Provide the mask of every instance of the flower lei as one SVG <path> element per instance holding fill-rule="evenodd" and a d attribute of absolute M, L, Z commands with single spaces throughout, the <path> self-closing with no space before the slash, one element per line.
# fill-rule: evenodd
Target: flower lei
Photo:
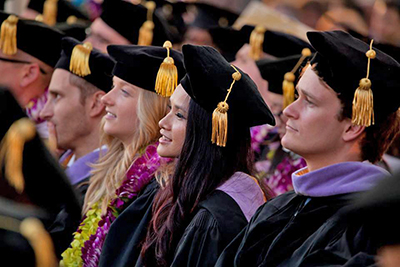
<path fill-rule="evenodd" d="M 71 248 L 67 249 L 62 255 L 64 260 L 60 263 L 64 266 L 83 266 L 85 267 L 98 266 L 100 256 L 106 236 L 112 223 L 127 206 L 131 203 L 131 199 L 137 196 L 140 191 L 150 182 L 153 177 L 155 172 L 161 164 L 161 160 L 157 152 L 157 144 L 148 146 L 142 156 L 135 161 L 127 172 L 127 177 L 116 191 L 116 198 L 112 200 L 108 206 L 106 213 L 98 220 L 92 220 L 93 216 L 86 215 L 86 219 L 82 222 L 74 236 L 74 240 L 71 244 Z M 94 210 L 92 214 L 97 214 L 98 206 L 96 203 L 88 213 Z M 91 230 L 91 232 L 84 233 L 83 229 L 85 226 Z"/>

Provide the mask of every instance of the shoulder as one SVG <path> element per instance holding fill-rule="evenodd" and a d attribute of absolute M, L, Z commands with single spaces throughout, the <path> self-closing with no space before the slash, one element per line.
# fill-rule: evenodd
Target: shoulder
<path fill-rule="evenodd" d="M 244 228 L 247 224 L 246 218 L 238 205 L 234 199 L 224 192 L 219 190 L 215 190 L 214 192 L 209 195 L 206 199 L 199 204 L 199 209 L 197 213 L 193 219 L 193 221 L 199 221 L 195 223 L 200 223 L 202 221 L 201 225 L 204 226 L 204 222 L 206 219 L 210 225 L 217 226 L 222 235 L 227 236 L 232 236 L 232 238 Z"/>

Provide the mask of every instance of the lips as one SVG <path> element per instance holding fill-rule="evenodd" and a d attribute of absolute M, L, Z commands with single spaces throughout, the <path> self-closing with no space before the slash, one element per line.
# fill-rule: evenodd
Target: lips
<path fill-rule="evenodd" d="M 287 124 L 286 127 L 286 129 L 293 131 L 298 132 L 296 129 L 291 126 Z"/>
<path fill-rule="evenodd" d="M 118 117 L 113 113 L 107 110 L 105 111 L 107 112 L 105 116 L 106 116 L 107 119 L 114 119 Z"/>
<path fill-rule="evenodd" d="M 159 140 L 161 144 L 162 143 L 168 143 L 172 142 L 172 139 L 166 136 L 162 130 L 160 132 L 161 136 Z"/>

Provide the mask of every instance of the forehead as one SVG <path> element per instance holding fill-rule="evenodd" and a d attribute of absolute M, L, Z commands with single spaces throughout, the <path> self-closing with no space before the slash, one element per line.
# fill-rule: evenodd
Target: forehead
<path fill-rule="evenodd" d="M 334 90 L 327 85 L 316 73 L 311 67 L 312 66 L 308 66 L 298 83 L 296 89 L 301 92 L 305 94 L 309 94 L 317 98 L 322 100 L 323 99 L 333 97 L 337 99 L 338 99 L 337 94 Z"/>
<path fill-rule="evenodd" d="M 182 86 L 183 85 L 179 84 L 172 95 L 170 99 L 171 103 L 178 105 L 184 108 L 187 107 L 189 103 L 190 97 L 186 92 Z"/>
<path fill-rule="evenodd" d="M 72 87 L 74 87 L 71 83 L 70 81 L 72 74 L 66 70 L 62 69 L 55 69 L 50 82 L 49 89 L 51 91 L 72 91 Z"/>

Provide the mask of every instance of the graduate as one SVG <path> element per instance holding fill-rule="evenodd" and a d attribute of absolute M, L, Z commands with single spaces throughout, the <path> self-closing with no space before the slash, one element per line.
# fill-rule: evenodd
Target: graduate
<path fill-rule="evenodd" d="M 286 123 L 286 132 L 282 139 L 282 145 L 306 159 L 307 166 L 293 173 L 292 178 L 294 190 L 279 196 L 260 207 L 248 225 L 223 252 L 215 266 L 300 266 L 347 265 L 358 262 L 360 266 L 368 266 L 363 264 L 364 254 L 370 252 L 364 242 L 365 236 L 356 234 L 348 239 L 344 228 L 339 232 L 334 219 L 337 212 L 348 205 L 350 201 L 357 193 L 368 190 L 388 174 L 385 170 L 372 164 L 378 161 L 399 131 L 399 121 L 397 111 L 400 104 L 397 89 L 400 84 L 399 71 L 400 65 L 394 59 L 382 52 L 342 31 L 311 32 L 307 34 L 311 44 L 317 52 L 305 70 L 297 85 L 298 99 L 284 110 L 284 114 L 288 119 Z"/>
<path fill-rule="evenodd" d="M 30 20 L 21 19 L 15 15 L 0 12 L 1 31 L 0 52 L 0 83 L 8 87 L 14 95 L 21 106 L 28 107 L 26 111 L 29 117 L 36 122 L 39 132 L 43 138 L 47 138 L 47 130 L 46 123 L 40 119 L 39 114 L 46 101 L 47 94 L 46 94 L 55 65 L 60 57 L 61 49 L 61 39 L 65 36 L 63 33 L 41 22 Z"/>
<path fill-rule="evenodd" d="M 92 169 L 91 165 L 97 162 L 101 153 L 106 153 L 100 147 L 100 125 L 105 112 L 105 107 L 100 98 L 112 89 L 112 71 L 115 63 L 108 55 L 93 49 L 90 43 L 83 44 L 72 38 L 67 37 L 62 40 L 63 51 L 57 63 L 50 83 L 48 99 L 39 116 L 50 123 L 50 139 L 55 142 L 56 148 L 66 152 L 60 157 L 60 162 L 64 167 L 72 185 L 78 190 L 82 204 L 87 188 Z"/>
<path fill-rule="evenodd" d="M 212 266 L 226 245 L 239 233 L 259 206 L 265 201 L 265 197 L 257 181 L 251 175 L 250 126 L 267 123 L 274 124 L 274 117 L 260 95 L 255 84 L 248 75 L 229 63 L 212 47 L 204 46 L 184 45 L 182 50 L 187 74 L 170 98 L 170 112 L 159 122 L 162 135 L 158 149 L 159 156 L 177 158 L 178 162 L 174 174 L 164 187 L 157 193 L 153 207 L 153 213 L 145 241 L 142 248 L 141 257 L 135 266 Z"/>
<path fill-rule="evenodd" d="M 80 216 L 80 209 L 78 200 L 65 174 L 39 137 L 34 125 L 26 116 L 22 109 L 10 92 L 1 88 L 0 93 L 0 115 L 2 119 L 0 125 L 0 136 L 1 140 L 0 155 L 0 166 L 3 171 L 0 176 L 0 197 L 10 200 L 8 203 L 16 205 L 15 214 L 10 214 L 11 206 L 4 210 L 4 215 L 21 221 L 29 215 L 39 219 L 44 228 L 51 236 L 50 242 L 52 249 L 44 252 L 59 257 L 62 251 L 67 248 L 73 232 L 79 224 Z M 24 217 L 17 213 L 21 203 L 21 209 L 27 212 Z M 6 222 L 2 218 L 0 222 Z M 42 240 L 45 244 L 47 239 Z"/>
<path fill-rule="evenodd" d="M 107 146 L 107 153 L 94 165 L 89 187 L 86 194 L 83 210 L 84 215 L 81 225 L 75 234 L 71 247 L 63 253 L 62 266 L 73 266 L 81 264 L 85 266 L 98 266 L 101 259 L 107 262 L 106 266 L 114 265 L 127 260 L 131 257 L 137 257 L 137 253 L 128 249 L 131 242 L 141 242 L 149 221 L 148 215 L 151 210 L 151 204 L 155 193 L 159 187 L 157 180 L 161 181 L 166 174 L 163 171 L 166 164 L 157 153 L 157 147 L 160 134 L 158 122 L 167 112 L 167 97 L 175 88 L 178 78 L 182 78 L 184 72 L 182 56 L 179 52 L 171 49 L 171 43 L 166 41 L 166 47 L 138 46 L 108 46 L 108 52 L 116 62 L 113 72 L 113 89 L 100 99 L 107 109 L 101 127 L 102 138 Z M 159 78 L 172 83 L 156 83 L 159 69 L 161 73 Z M 168 62 L 167 66 L 161 66 L 164 60 Z M 169 70 L 176 68 L 175 76 Z M 110 241 L 106 240 L 110 229 Z M 124 215 L 118 223 L 119 215 Z"/>

